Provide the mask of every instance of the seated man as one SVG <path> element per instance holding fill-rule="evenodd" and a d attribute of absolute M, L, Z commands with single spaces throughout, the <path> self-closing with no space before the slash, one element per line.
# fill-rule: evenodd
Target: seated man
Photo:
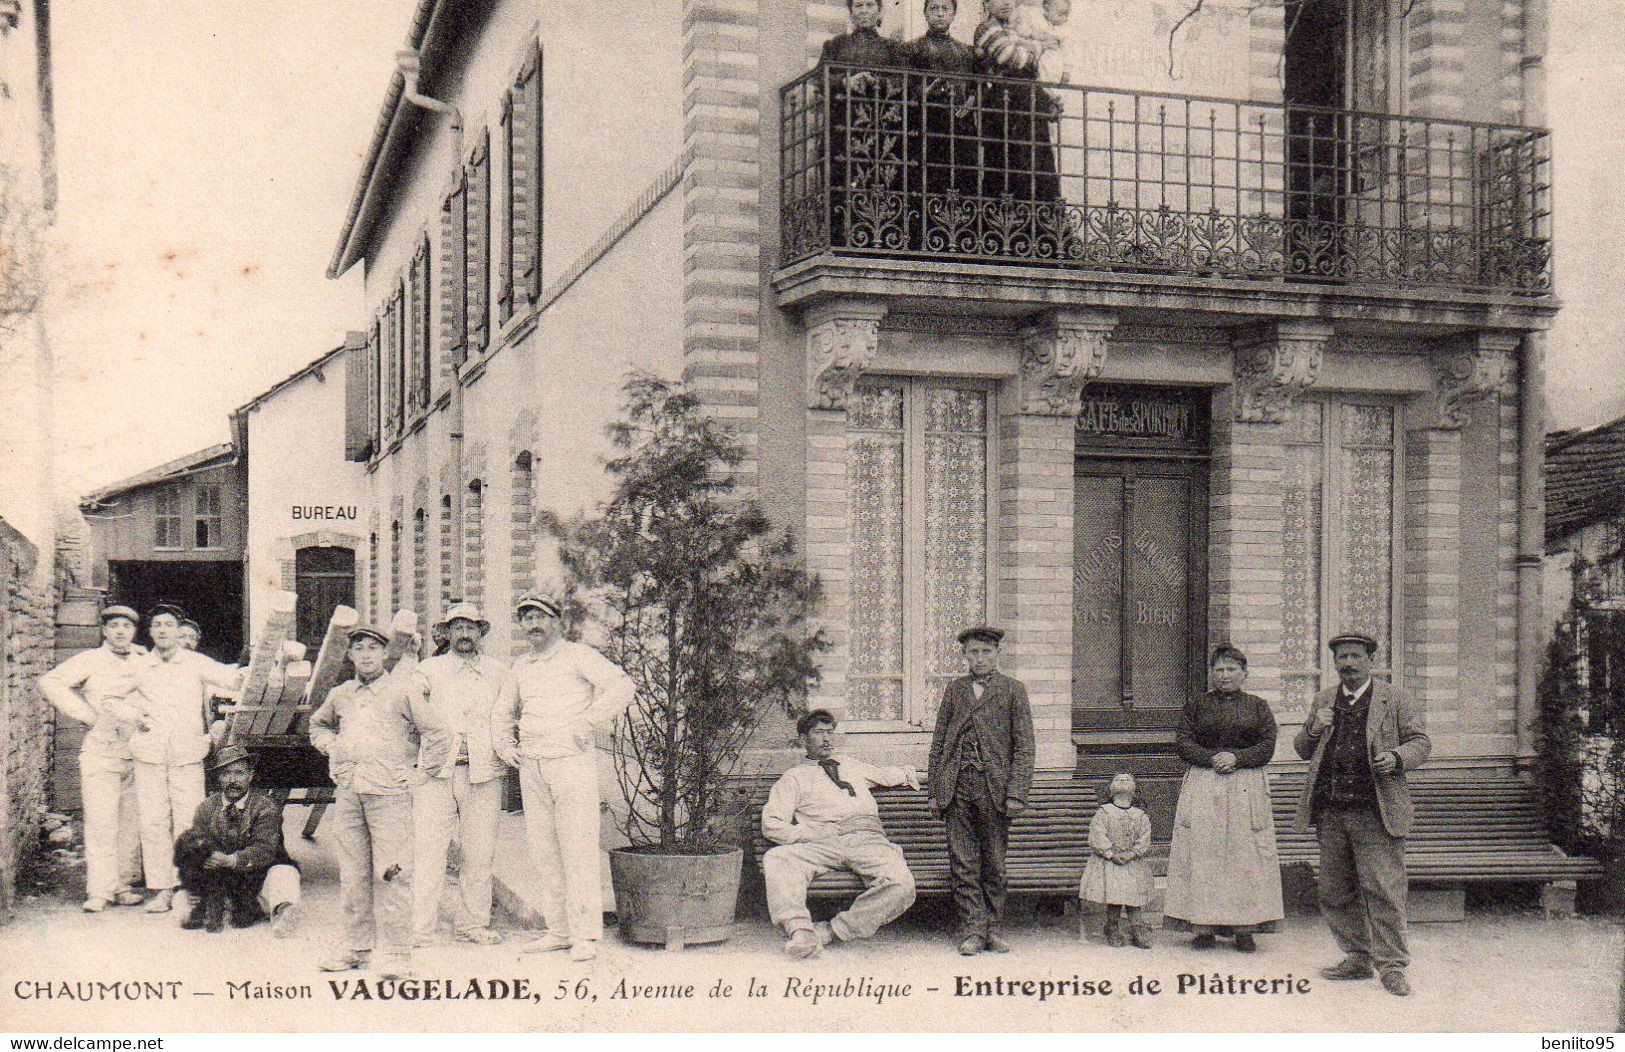
<path fill-rule="evenodd" d="M 915 882 L 900 849 L 887 839 L 869 785 L 906 785 L 916 790 L 920 788 L 915 771 L 898 767 L 879 767 L 854 758 L 834 757 L 835 719 L 828 710 L 810 710 L 796 724 L 807 758 L 784 774 L 772 788 L 762 814 L 762 833 L 778 845 L 765 853 L 763 867 L 771 919 L 787 933 L 786 953 L 795 958 L 813 957 L 835 939 L 846 941 L 870 937 L 882 926 L 900 916 L 915 900 Z M 867 889 L 847 909 L 829 922 L 812 923 L 806 901 L 807 886 L 819 875 L 845 867 L 863 879 Z"/>
<path fill-rule="evenodd" d="M 248 927 L 270 915 L 274 936 L 285 939 L 294 933 L 300 896 L 300 876 L 297 864 L 287 855 L 282 836 L 282 808 L 264 793 L 251 792 L 255 772 L 249 752 L 239 744 L 219 748 L 212 766 L 221 790 L 207 797 L 195 813 L 191 827 L 178 837 L 173 858 L 183 886 L 191 901 L 191 910 L 181 927 L 218 932 L 223 929 L 228 906 L 233 927 Z"/>

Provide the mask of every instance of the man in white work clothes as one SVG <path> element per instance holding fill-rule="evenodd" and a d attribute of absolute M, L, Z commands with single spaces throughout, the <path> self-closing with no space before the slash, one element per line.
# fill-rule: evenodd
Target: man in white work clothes
<path fill-rule="evenodd" d="M 910 768 L 879 766 L 835 752 L 836 719 L 828 710 L 812 709 L 796 723 L 806 757 L 773 785 L 761 817 L 763 836 L 779 845 L 766 851 L 762 862 L 771 920 L 787 933 L 786 953 L 797 958 L 813 957 L 831 942 L 865 939 L 906 911 L 916 898 L 916 883 L 900 849 L 887 838 L 869 787 L 905 785 L 919 791 L 918 775 Z M 848 908 L 828 922 L 812 923 L 806 900 L 809 883 L 819 875 L 836 869 L 850 869 L 862 879 L 866 888 Z"/>
<path fill-rule="evenodd" d="M 101 610 L 103 645 L 74 655 L 38 680 L 39 691 L 60 713 L 88 726 L 79 753 L 87 891 L 83 907 L 86 912 L 101 912 L 111 905 L 133 906 L 142 903 L 142 896 L 132 889 L 132 874 L 139 875 L 140 833 L 134 795 L 130 736 L 135 731 L 136 709 L 127 697 L 135 688 L 133 661 L 147 651 L 134 643 L 140 616 L 131 607 L 115 604 Z"/>
<path fill-rule="evenodd" d="M 592 647 L 563 638 L 559 604 L 548 596 L 526 595 L 516 605 L 516 618 L 530 651 L 516 659 L 503 684 L 493 715 L 492 740 L 495 754 L 519 770 L 528 842 L 541 879 L 544 934 L 521 947 L 527 953 L 569 948 L 572 961 L 591 961 L 602 933 L 598 766 L 593 732 L 612 723 L 631 703 L 636 688 L 626 674 Z"/>
<path fill-rule="evenodd" d="M 204 762 L 213 744 L 208 732 L 210 686 L 230 692 L 238 689 L 242 671 L 181 646 L 181 624 L 186 615 L 176 606 L 161 603 L 148 615 L 148 629 L 154 643 L 153 651 L 134 659 L 136 728 L 130 739 L 147 885 L 158 893 L 146 904 L 147 913 L 169 912 L 180 877 L 173 861 L 175 839 L 188 827 L 205 796 Z"/>
<path fill-rule="evenodd" d="M 433 628 L 448 639 L 449 652 L 420 661 L 414 672 L 429 702 L 452 733 L 452 762 L 439 777 L 429 778 L 413 788 L 414 866 L 413 940 L 421 945 L 434 942 L 449 845 L 455 828 L 460 842 L 459 899 L 455 931 L 457 940 L 486 946 L 501 942 L 501 935 L 491 929 L 493 863 L 505 768 L 491 748 L 491 716 L 508 664 L 482 651 L 482 641 L 491 626 L 474 603 L 454 603 Z"/>

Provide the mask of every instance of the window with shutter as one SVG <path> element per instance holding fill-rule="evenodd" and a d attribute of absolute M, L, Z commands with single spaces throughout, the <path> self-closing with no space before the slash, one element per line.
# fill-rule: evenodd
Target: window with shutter
<path fill-rule="evenodd" d="M 381 391 L 382 357 L 380 326 L 375 318 L 369 334 L 367 356 L 368 435 L 371 455 L 376 456 L 381 448 Z"/>
<path fill-rule="evenodd" d="M 380 335 L 380 352 L 384 368 L 384 386 L 382 394 L 383 412 L 386 436 L 392 436 L 399 432 L 399 417 L 395 398 L 398 387 L 396 373 L 399 363 L 394 344 L 395 331 L 390 314 L 390 306 L 386 303 L 379 315 L 377 324 Z"/>
<path fill-rule="evenodd" d="M 510 89 L 504 96 L 500 122 L 503 158 L 502 169 L 501 222 L 499 245 L 497 286 L 498 293 L 499 323 L 504 324 L 513 316 L 515 304 L 514 275 L 515 191 L 515 93 Z"/>
<path fill-rule="evenodd" d="M 544 216 L 544 173 L 545 167 L 542 51 L 539 42 L 533 42 L 532 54 L 520 76 L 518 93 L 524 104 L 518 110 L 523 120 L 520 140 L 526 148 L 523 152 L 524 176 L 523 184 L 527 224 L 519 236 L 526 244 L 526 251 L 515 259 L 531 303 L 536 305 L 541 300 L 542 281 Z"/>
<path fill-rule="evenodd" d="M 407 345 L 407 333 L 405 291 L 406 287 L 404 277 L 397 281 L 390 310 L 390 320 L 393 331 L 394 350 L 397 358 L 395 373 L 396 388 L 393 393 L 395 412 L 395 426 L 398 431 L 406 420 L 406 399 L 408 387 L 407 374 L 409 366 L 409 353 Z"/>
<path fill-rule="evenodd" d="M 426 234 L 421 241 L 411 267 L 411 350 L 414 366 L 414 381 L 412 393 L 412 404 L 419 409 L 427 408 L 432 398 L 432 345 L 430 315 L 430 251 L 429 240 Z"/>
<path fill-rule="evenodd" d="M 443 210 L 443 258 L 442 269 L 444 289 L 443 303 L 445 309 L 443 331 L 453 367 L 467 360 L 468 347 L 467 309 L 468 287 L 467 244 L 467 174 L 459 171 L 454 187 L 448 195 Z"/>
<path fill-rule="evenodd" d="M 469 177 L 466 190 L 467 276 L 466 319 L 468 348 L 471 353 L 484 352 L 488 342 L 491 228 L 491 175 L 489 129 L 482 131 L 469 163 Z"/>

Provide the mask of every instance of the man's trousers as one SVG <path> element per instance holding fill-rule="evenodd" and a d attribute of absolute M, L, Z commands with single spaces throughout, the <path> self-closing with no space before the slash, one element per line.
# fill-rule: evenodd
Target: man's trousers
<path fill-rule="evenodd" d="M 296 866 L 280 863 L 263 869 L 209 868 L 206 864 L 212 852 L 223 849 L 213 838 L 200 832 L 195 827 L 182 833 L 175 846 L 174 858 L 182 887 L 194 902 L 205 902 L 212 893 L 230 899 L 236 919 L 252 915 L 271 916 L 279 906 L 297 904 L 301 898 L 300 872 Z"/>
<path fill-rule="evenodd" d="M 431 778 L 413 789 L 414 867 L 413 930 L 417 941 L 430 941 L 435 937 L 450 842 L 455 828 L 460 846 L 458 878 L 459 898 L 456 925 L 458 932 L 489 927 L 492 909 L 492 871 L 504 782 L 499 778 L 472 784 L 467 764 L 455 765 L 450 779 Z"/>
<path fill-rule="evenodd" d="M 141 831 L 133 781 L 133 760 L 82 748 L 79 759 L 86 873 L 87 897 L 110 901 L 142 879 L 142 857 Z"/>
<path fill-rule="evenodd" d="M 334 795 L 333 830 L 339 859 L 342 907 L 348 948 L 357 951 L 371 950 L 378 940 L 385 955 L 405 955 L 411 951 L 412 873 L 412 797 L 408 794 L 363 794 L 339 787 Z M 374 880 L 382 881 L 382 891 L 374 898 Z"/>
<path fill-rule="evenodd" d="M 1321 911 L 1343 953 L 1370 961 L 1380 970 L 1403 969 L 1409 961 L 1406 939 L 1407 878 L 1404 855 L 1406 840 L 1389 835 L 1376 808 L 1322 807 L 1316 815 L 1320 852 L 1318 886 Z"/>
<path fill-rule="evenodd" d="M 915 900 L 915 881 L 900 849 L 879 832 L 864 830 L 774 847 L 765 852 L 762 862 L 771 920 L 789 934 L 813 927 L 807 905 L 808 886 L 818 875 L 838 869 L 849 869 L 861 877 L 866 887 L 848 909 L 834 917 L 830 924 L 836 936 L 843 940 L 871 938 L 879 928 L 901 916 Z"/>
<path fill-rule="evenodd" d="M 173 765 L 134 760 L 133 764 L 136 796 L 140 822 L 142 851 L 147 887 L 156 890 L 173 889 L 179 884 L 179 878 L 173 862 L 173 847 L 176 837 L 190 826 L 197 808 L 205 800 L 203 762 Z"/>
<path fill-rule="evenodd" d="M 1006 897 L 1006 856 L 1010 819 L 994 804 L 983 772 L 970 768 L 958 771 L 953 798 L 945 814 L 952 892 L 961 938 L 974 934 L 986 938 L 1001 921 Z"/>
<path fill-rule="evenodd" d="M 528 844 L 541 881 L 541 910 L 548 932 L 569 940 L 599 939 L 602 935 L 602 900 L 598 774 L 596 752 L 554 759 L 522 759 L 518 767 Z"/>

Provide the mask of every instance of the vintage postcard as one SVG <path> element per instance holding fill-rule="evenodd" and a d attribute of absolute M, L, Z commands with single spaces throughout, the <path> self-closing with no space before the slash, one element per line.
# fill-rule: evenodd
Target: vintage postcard
<path fill-rule="evenodd" d="M 1614 103 L 1624 4 L 1552 0 L 489 0 L 0 0 L 0 744 L 0 1029 L 22 1033 L 699 1031 L 1536 1032 L 1564 1040 L 1621 1026 L 1625 833 L 1625 465 Z"/>

